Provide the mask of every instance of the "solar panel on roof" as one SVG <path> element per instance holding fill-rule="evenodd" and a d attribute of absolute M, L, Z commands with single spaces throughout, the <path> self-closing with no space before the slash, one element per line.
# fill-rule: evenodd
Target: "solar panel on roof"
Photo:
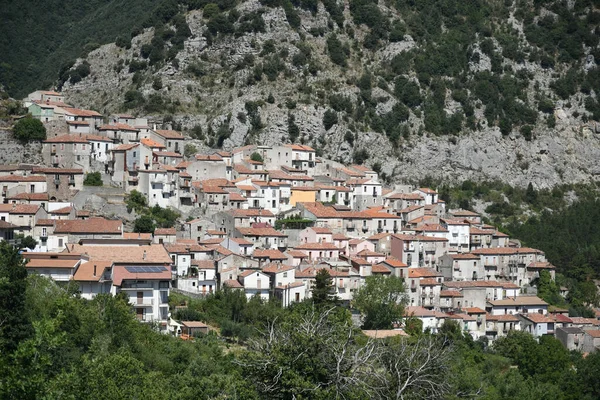
<path fill-rule="evenodd" d="M 158 273 L 162 272 L 167 271 L 167 268 L 163 266 L 128 266 L 124 268 L 129 272 L 132 273 Z"/>

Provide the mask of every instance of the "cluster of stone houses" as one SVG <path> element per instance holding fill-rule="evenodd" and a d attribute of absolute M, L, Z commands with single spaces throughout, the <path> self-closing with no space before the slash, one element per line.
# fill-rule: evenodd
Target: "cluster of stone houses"
<path fill-rule="evenodd" d="M 315 150 L 306 145 L 248 146 L 185 158 L 182 154 L 186 138 L 180 132 L 150 128 L 146 119 L 125 115 L 110 115 L 108 124 L 87 110 L 72 111 L 57 92 L 33 92 L 28 109 L 36 118 L 82 122 L 68 125 L 68 131 L 48 138 L 42 147 L 46 166 L 5 166 L 0 169 L 1 200 L 0 211 L 0 236 L 10 241 L 18 234 L 31 235 L 39 242 L 34 252 L 26 252 L 28 270 L 60 280 L 77 282 L 84 297 L 91 298 L 98 293 L 127 292 L 140 320 L 155 321 L 166 328 L 168 317 L 167 299 L 170 288 L 201 296 L 225 288 L 243 291 L 247 297 L 278 298 L 284 306 L 310 298 L 317 271 L 326 268 L 332 278 L 335 294 L 348 303 L 370 275 L 395 276 L 404 280 L 406 291 L 406 317 L 421 319 L 424 329 L 435 331 L 449 318 L 458 321 L 474 338 L 485 337 L 493 340 L 511 330 L 525 330 L 536 336 L 580 329 L 584 332 L 597 330 L 598 320 L 570 318 L 564 310 L 555 310 L 530 292 L 541 271 L 548 271 L 553 278 L 555 268 L 546 259 L 542 251 L 526 247 L 481 220 L 480 214 L 465 210 L 449 210 L 434 189 L 405 186 L 384 187 L 376 171 L 362 165 L 343 165 L 317 156 Z M 82 188 L 83 174 L 96 170 L 125 192 L 138 191 L 146 196 L 148 203 L 203 215 L 174 227 L 145 234 L 124 232 L 122 222 L 95 216 L 95 210 L 78 210 L 69 199 Z"/>

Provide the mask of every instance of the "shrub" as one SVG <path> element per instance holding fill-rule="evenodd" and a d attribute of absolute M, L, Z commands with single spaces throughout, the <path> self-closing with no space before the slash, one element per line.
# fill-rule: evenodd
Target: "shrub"
<path fill-rule="evenodd" d="M 46 129 L 42 122 L 29 116 L 25 117 L 16 122 L 13 128 L 13 133 L 14 137 L 22 143 L 29 143 L 27 142 L 46 140 Z"/>
<path fill-rule="evenodd" d="M 340 66 L 345 67 L 347 64 L 347 55 L 345 50 L 340 41 L 334 33 L 327 38 L 327 50 L 330 58 L 332 62 Z"/>
<path fill-rule="evenodd" d="M 254 161 L 263 163 L 263 157 L 257 152 L 253 152 L 250 157 L 251 160 Z"/>
<path fill-rule="evenodd" d="M 533 127 L 529 125 L 525 125 L 520 128 L 520 132 L 523 137 L 528 141 L 531 141 L 533 137 L 532 133 L 533 129 Z"/>
<path fill-rule="evenodd" d="M 288 113 L 288 132 L 289 138 L 292 143 L 295 143 L 300 135 L 300 131 L 298 126 L 295 123 L 295 117 L 292 113 Z"/>
<path fill-rule="evenodd" d="M 332 126 L 338 123 L 338 117 L 336 112 L 332 110 L 327 110 L 324 114 L 323 120 L 323 124 L 325 128 L 325 130 L 329 130 Z"/>
<path fill-rule="evenodd" d="M 128 49 L 131 48 L 131 38 L 128 38 L 124 36 L 118 36 L 116 39 L 115 43 L 117 47 Z"/>
<path fill-rule="evenodd" d="M 369 157 L 367 150 L 363 149 L 359 149 L 361 150 L 356 150 L 353 154 L 353 162 L 358 165 L 362 165 Z"/>
<path fill-rule="evenodd" d="M 191 129 L 189 133 L 191 137 L 195 139 L 202 140 L 205 138 L 203 133 L 202 128 L 200 125 L 196 125 Z"/>
<path fill-rule="evenodd" d="M 87 174 L 86 175 L 83 184 L 87 186 L 103 186 L 103 184 L 100 172 L 92 172 Z"/>
<path fill-rule="evenodd" d="M 344 140 L 347 142 L 352 146 L 354 145 L 354 139 L 355 141 L 354 135 L 351 131 L 347 131 L 344 136 Z"/>
<path fill-rule="evenodd" d="M 203 16 L 205 19 L 209 19 L 220 12 L 220 10 L 217 4 L 211 3 L 209 3 L 204 6 L 203 11 Z"/>
<path fill-rule="evenodd" d="M 188 158 L 196 154 L 198 150 L 197 147 L 192 144 L 186 144 L 184 147 L 184 155 L 187 159 Z"/>
<path fill-rule="evenodd" d="M 130 109 L 137 108 L 143 106 L 145 103 L 145 99 L 142 93 L 136 90 L 130 90 L 125 93 L 124 100 L 124 109 Z"/>

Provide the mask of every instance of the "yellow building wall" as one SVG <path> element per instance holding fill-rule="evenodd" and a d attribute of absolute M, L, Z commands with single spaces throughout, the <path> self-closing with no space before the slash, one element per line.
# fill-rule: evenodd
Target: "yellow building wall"
<path fill-rule="evenodd" d="M 294 190 L 292 187 L 291 192 L 290 201 L 290 205 L 294 206 L 299 202 L 315 202 L 316 198 L 316 189 L 315 191 L 299 190 Z"/>

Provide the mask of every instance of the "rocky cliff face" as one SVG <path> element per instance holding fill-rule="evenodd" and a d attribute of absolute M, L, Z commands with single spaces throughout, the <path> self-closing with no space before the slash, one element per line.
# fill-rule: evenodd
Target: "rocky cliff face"
<path fill-rule="evenodd" d="M 90 64 L 91 74 L 76 84 L 66 83 L 63 89 L 69 101 L 78 106 L 96 109 L 106 114 L 129 109 L 141 115 L 153 114 L 168 115 L 169 124 L 190 133 L 193 127 L 201 127 L 203 145 L 229 148 L 249 143 L 273 144 L 289 142 L 293 124 L 299 128 L 298 141 L 312 145 L 326 158 L 350 163 L 358 150 L 366 150 L 369 164 L 379 163 L 383 171 L 394 181 L 413 181 L 429 176 L 451 181 L 497 179 L 522 187 L 531 182 L 539 188 L 565 183 L 595 181 L 600 175 L 600 126 L 586 116 L 583 97 L 579 92 L 565 99 L 553 96 L 554 124 L 546 123 L 552 116 L 552 111 L 539 112 L 527 140 L 517 126 L 503 136 L 498 126 L 490 126 L 482 101 L 475 100 L 470 129 L 464 122 L 459 134 L 437 136 L 427 131 L 422 105 L 409 108 L 408 117 L 397 123 L 407 132 L 398 138 L 374 128 L 373 119 L 389 115 L 399 101 L 391 80 L 385 74 L 391 61 L 419 46 L 408 33 L 402 40 L 384 43 L 374 50 L 361 49 L 358 45 L 370 32 L 365 26 L 354 24 L 346 5 L 344 29 L 336 27 L 320 2 L 315 13 L 299 10 L 302 25 L 297 29 L 290 28 L 283 7 L 267 8 L 256 0 L 242 2 L 236 9 L 240 16 L 258 14 L 265 23 L 262 30 L 206 38 L 207 21 L 199 10 L 186 15 L 191 34 L 173 60 L 146 67 L 134 73 L 133 63 L 145 60 L 140 56 L 144 45 L 149 45 L 155 33 L 153 27 L 132 39 L 131 49 L 124 49 L 112 44 L 105 45 L 90 53 L 85 60 Z M 504 58 L 503 70 L 519 69 L 530 77 L 518 97 L 536 104 L 540 93 L 550 96 L 554 71 L 542 68 L 538 63 L 527 61 L 517 63 Z M 349 54 L 345 68 L 332 62 L 327 42 L 333 32 Z M 349 100 L 353 110 L 335 112 L 336 119 L 326 128 L 324 124 L 325 113 L 332 108 L 332 93 Z M 449 87 L 442 102 L 446 117 L 465 112 L 466 107 L 457 101 Z M 469 74 L 475 74 L 493 69 L 493 61 L 482 52 L 476 61 L 469 61 Z M 360 82 L 365 73 L 372 74 L 368 101 Z M 511 14 L 507 24 L 522 36 L 523 26 Z M 357 117 L 358 111 L 369 101 L 374 105 L 366 117 Z M 414 82 L 425 79 L 409 70 L 401 75 Z M 397 12 L 380 5 L 382 12 L 401 19 Z M 130 101 L 134 95 L 143 97 L 145 105 L 135 104 Z M 582 67 L 596 69 L 593 58 Z"/>

